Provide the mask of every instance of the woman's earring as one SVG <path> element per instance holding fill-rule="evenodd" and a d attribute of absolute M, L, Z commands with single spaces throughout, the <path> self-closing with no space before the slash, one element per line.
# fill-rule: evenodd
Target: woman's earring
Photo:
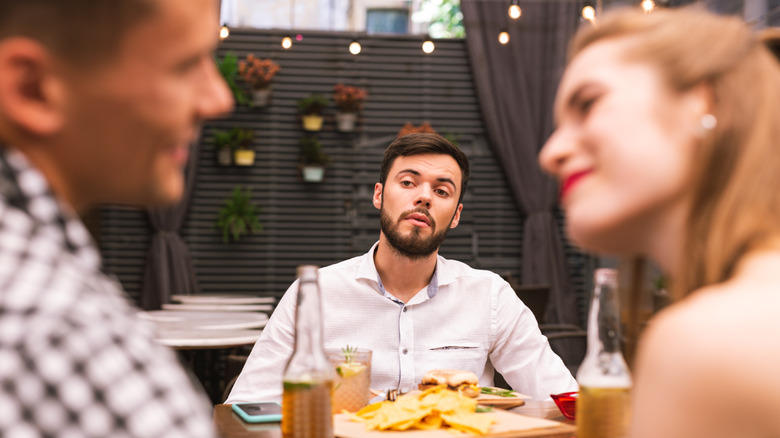
<path fill-rule="evenodd" d="M 717 118 L 713 115 L 708 113 L 703 115 L 700 120 L 700 125 L 702 130 L 706 132 L 711 131 L 717 126 Z"/>

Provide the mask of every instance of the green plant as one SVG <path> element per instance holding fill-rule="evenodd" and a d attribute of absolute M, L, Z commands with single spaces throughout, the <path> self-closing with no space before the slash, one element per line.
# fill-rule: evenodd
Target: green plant
<path fill-rule="evenodd" d="M 233 53 L 227 53 L 221 60 L 217 59 L 215 60 L 219 71 L 230 89 L 236 102 L 241 105 L 250 105 L 251 101 L 242 88 L 237 84 L 236 80 L 238 73 L 238 59 Z"/>
<path fill-rule="evenodd" d="M 233 150 L 240 148 L 249 148 L 254 137 L 254 130 L 246 128 L 241 128 L 235 127 L 227 131 L 215 129 L 213 131 L 215 145 L 219 148 L 224 147 L 228 147 Z"/>
<path fill-rule="evenodd" d="M 341 348 L 342 354 L 344 355 L 344 359 L 345 363 L 352 363 L 354 360 L 358 350 L 358 347 L 352 347 L 348 345 L 346 346 Z"/>
<path fill-rule="evenodd" d="M 313 136 L 309 136 L 300 138 L 301 156 L 301 165 L 320 165 L 324 166 L 331 163 L 331 159 L 322 149 L 321 144 L 317 138 Z"/>
<path fill-rule="evenodd" d="M 300 113 L 304 115 L 321 114 L 323 110 L 327 106 L 329 102 L 327 98 L 320 94 L 315 93 L 310 95 L 299 100 L 297 104 L 299 109 Z"/>
<path fill-rule="evenodd" d="M 262 226 L 257 215 L 261 208 L 251 203 L 251 189 L 242 190 L 238 184 L 234 189 L 230 197 L 225 200 L 223 207 L 219 210 L 216 222 L 214 227 L 222 229 L 223 239 L 223 243 L 229 243 L 231 236 L 234 241 L 238 241 L 242 236 L 262 230 Z"/>

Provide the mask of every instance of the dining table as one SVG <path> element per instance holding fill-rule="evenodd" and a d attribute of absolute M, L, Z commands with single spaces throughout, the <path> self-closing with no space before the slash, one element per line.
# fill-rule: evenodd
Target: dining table
<path fill-rule="evenodd" d="M 504 433 L 492 436 L 503 438 L 572 438 L 576 437 L 574 430 L 574 421 L 564 417 L 552 400 L 525 400 L 525 405 L 508 410 L 510 412 L 530 417 L 552 420 L 561 423 L 560 427 L 513 433 Z M 232 410 L 232 406 L 228 404 L 219 404 L 214 406 L 213 415 L 215 427 L 222 438 L 282 438 L 280 423 L 246 423 L 236 414 Z"/>

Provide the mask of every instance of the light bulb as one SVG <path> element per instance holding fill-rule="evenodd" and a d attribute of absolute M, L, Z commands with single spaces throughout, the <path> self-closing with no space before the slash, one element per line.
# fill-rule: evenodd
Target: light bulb
<path fill-rule="evenodd" d="M 498 41 L 502 44 L 506 44 L 509 42 L 510 38 L 510 37 L 507 31 L 503 31 L 499 33 L 498 37 Z"/>
<path fill-rule="evenodd" d="M 429 54 L 433 52 L 435 48 L 435 47 L 434 43 L 430 40 L 426 40 L 422 45 L 422 49 L 425 53 Z"/>
<path fill-rule="evenodd" d="M 291 48 L 292 44 L 292 39 L 289 37 L 284 37 L 282 40 L 281 44 L 284 49 L 288 49 Z"/>
<path fill-rule="evenodd" d="M 351 54 L 356 55 L 360 53 L 362 48 L 360 43 L 356 40 L 351 42 L 348 49 Z"/>
<path fill-rule="evenodd" d="M 219 34 L 219 38 L 222 40 L 226 39 L 229 35 L 230 32 L 228 27 L 226 26 L 228 25 L 223 25 L 220 29 Z"/>
<path fill-rule="evenodd" d="M 520 6 L 516 4 L 513 4 L 509 6 L 508 11 L 510 18 L 515 19 L 519 18 L 521 16 L 522 12 Z"/>
<path fill-rule="evenodd" d="M 591 6 L 589 5 L 582 8 L 582 17 L 587 20 L 592 21 L 595 19 L 595 9 Z"/>
<path fill-rule="evenodd" d="M 648 13 L 653 11 L 655 7 L 655 4 L 653 0 L 644 0 L 641 2 L 641 6 L 645 13 Z"/>

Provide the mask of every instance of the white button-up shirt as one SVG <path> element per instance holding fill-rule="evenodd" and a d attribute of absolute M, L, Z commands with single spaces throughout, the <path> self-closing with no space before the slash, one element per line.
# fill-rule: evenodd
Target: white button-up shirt
<path fill-rule="evenodd" d="M 577 390 L 577 383 L 540 331 L 534 315 L 519 299 L 506 281 L 491 271 L 473 269 L 463 263 L 438 256 L 435 273 L 430 284 L 405 304 L 385 291 L 373 261 L 376 243 L 368 253 L 319 270 L 325 348 L 338 350 L 347 345 L 372 350 L 371 388 L 382 389 L 395 388 L 402 392 L 416 389 L 421 378 L 429 369 L 446 368 L 469 370 L 479 376 L 481 386 L 493 385 L 494 369 L 499 371 L 513 389 L 538 399 L 547 399 L 550 394 Z M 284 295 L 256 344 L 226 403 L 281 399 L 283 369 L 294 349 L 295 309 L 298 284 L 296 280 Z"/>

